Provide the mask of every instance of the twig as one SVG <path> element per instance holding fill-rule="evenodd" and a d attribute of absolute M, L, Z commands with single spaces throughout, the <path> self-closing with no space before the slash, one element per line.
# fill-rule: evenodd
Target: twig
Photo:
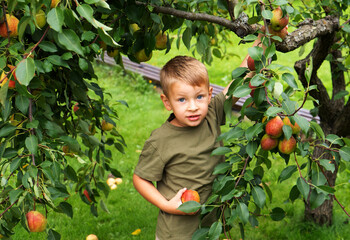
<path fill-rule="evenodd" d="M 238 184 L 243 176 L 244 173 L 246 169 L 248 162 L 249 158 L 250 159 L 249 155 L 245 160 L 245 163 L 243 168 L 238 179 L 235 184 L 235 189 L 238 185 Z"/>

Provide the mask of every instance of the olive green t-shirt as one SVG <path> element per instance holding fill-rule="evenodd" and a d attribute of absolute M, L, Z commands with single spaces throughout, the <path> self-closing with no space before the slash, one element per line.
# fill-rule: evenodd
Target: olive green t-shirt
<path fill-rule="evenodd" d="M 212 98 L 208 108 L 208 114 L 201 124 L 195 127 L 179 127 L 175 126 L 170 123 L 171 117 L 159 128 L 153 131 L 150 137 L 145 143 L 134 173 L 140 177 L 148 181 L 157 182 L 157 188 L 164 197 L 169 200 L 175 196 L 178 191 L 184 187 L 198 191 L 202 204 L 206 201 L 211 194 L 212 184 L 215 177 L 212 173 L 215 166 L 224 160 L 224 156 L 210 156 L 213 150 L 222 145 L 216 138 L 221 134 L 220 126 L 225 124 L 224 104 L 225 96 L 221 93 Z M 160 211 L 158 217 L 156 233 L 157 237 L 161 240 L 184 240 L 191 239 L 193 234 L 198 227 L 200 219 L 200 214 L 183 216 L 170 214 Z"/>

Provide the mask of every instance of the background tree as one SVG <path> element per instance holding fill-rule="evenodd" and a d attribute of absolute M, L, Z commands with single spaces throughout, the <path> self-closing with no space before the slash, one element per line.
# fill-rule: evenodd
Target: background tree
<path fill-rule="evenodd" d="M 20 222 L 27 228 L 25 214 L 39 205 L 44 207 L 47 214 L 52 210 L 72 216 L 72 207 L 63 200 L 76 190 L 81 196 L 82 200 L 91 205 L 92 213 L 97 214 L 97 199 L 103 209 L 107 210 L 99 192 L 108 195 L 108 188 L 103 179 L 110 172 L 116 176 L 121 175 L 112 165 L 112 157 L 108 147 L 113 146 L 122 151 L 125 143 L 116 130 L 107 131 L 106 122 L 116 125 L 113 120 L 118 117 L 103 90 L 96 84 L 92 61 L 106 52 L 122 65 L 122 54 L 137 62 L 146 61 L 152 57 L 152 51 L 159 49 L 170 51 L 182 43 L 197 57 L 209 65 L 214 57 L 221 57 L 225 55 L 224 43 L 230 40 L 228 33 L 233 32 L 242 39 L 242 43 L 254 41 L 261 33 L 263 45 L 250 48 L 248 52 L 256 69 L 238 68 L 231 72 L 235 81 L 229 92 L 231 96 L 244 97 L 255 91 L 242 108 L 240 120 L 247 117 L 254 122 L 248 129 L 240 125 L 241 121 L 221 136 L 228 145 L 218 149 L 212 154 L 225 154 L 228 160 L 216 168 L 215 173 L 218 177 L 214 184 L 212 198 L 203 206 L 190 202 L 182 206 L 184 211 L 202 208 L 203 214 L 217 208 L 220 218 L 208 229 L 202 228 L 194 235 L 198 239 L 205 236 L 215 239 L 222 232 L 228 235 L 227 230 L 235 224 L 240 225 L 244 238 L 244 224 L 249 223 L 254 226 L 258 224 L 257 216 L 269 214 L 273 220 L 281 220 L 286 213 L 280 208 L 269 209 L 265 198 L 272 198 L 272 192 L 264 181 L 264 168 L 272 168 L 271 160 L 276 154 L 293 164 L 281 171 L 279 181 L 284 181 L 296 173 L 300 175 L 290 193 L 291 202 L 301 197 L 305 203 L 305 218 L 320 224 L 331 225 L 333 204 L 335 199 L 349 216 L 342 204 L 337 200 L 334 188 L 339 169 L 348 167 L 347 163 L 350 159 L 349 122 L 349 81 L 345 74 L 349 67 L 349 26 L 347 16 L 349 1 L 264 1 L 200 0 L 196 1 L 160 0 L 141 1 L 123 0 L 108 3 L 102 0 L 68 1 L 23 1 L 10 0 L 2 1 L 1 50 L 0 65 L 4 72 L 1 78 L 0 100 L 1 104 L 0 161 L 2 176 L 0 235 L 11 236 L 15 225 Z M 283 124 L 278 145 L 284 139 L 295 139 L 297 147 L 266 150 L 261 141 L 268 129 L 266 124 L 277 116 L 284 120 L 288 117 L 293 125 Z M 277 59 L 276 50 L 287 53 L 296 49 L 305 50 L 304 45 L 312 40 L 315 44 L 308 56 L 295 63 L 295 71 L 303 89 L 299 89 L 293 70 L 284 66 Z M 286 35 L 286 28 L 274 29 L 275 15 L 273 10 L 280 7 L 283 16 L 289 15 L 289 29 L 294 29 Z M 319 118 L 319 123 L 314 120 L 309 122 L 298 113 L 306 101 L 312 101 L 315 106 L 310 112 Z M 331 71 L 331 79 L 316 75 L 320 66 L 328 61 Z M 50 239 L 59 239 L 59 233 L 50 228 L 46 230 Z M 300 90 L 302 101 L 296 101 L 292 96 Z M 325 84 L 328 80 L 332 82 L 332 89 L 326 89 Z M 292 131 L 296 122 L 302 131 Z M 67 189 L 67 182 L 74 183 L 72 189 Z M 231 111 L 229 100 L 226 106 L 227 113 Z M 40 9 L 44 12 L 46 23 L 39 16 L 43 15 Z M 67 161 L 70 154 L 76 162 Z"/>

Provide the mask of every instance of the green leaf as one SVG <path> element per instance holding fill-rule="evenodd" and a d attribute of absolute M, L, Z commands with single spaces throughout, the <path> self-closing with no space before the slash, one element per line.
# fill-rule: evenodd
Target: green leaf
<path fill-rule="evenodd" d="M 104 199 L 100 199 L 100 205 L 102 210 L 108 213 L 110 213 L 107 206 L 103 200 Z"/>
<path fill-rule="evenodd" d="M 9 197 L 11 205 L 12 204 L 16 202 L 20 196 L 24 191 L 22 188 L 17 188 L 19 189 L 14 189 L 9 192 Z"/>
<path fill-rule="evenodd" d="M 318 169 L 313 169 L 312 171 L 312 175 L 311 180 L 312 178 L 312 184 L 316 186 L 324 185 L 327 181 L 325 177 L 322 172 Z"/>
<path fill-rule="evenodd" d="M 58 209 L 62 212 L 66 214 L 68 217 L 73 218 L 73 209 L 71 205 L 72 204 L 67 203 L 69 202 L 63 201 L 65 202 L 60 202 L 59 206 L 58 204 Z"/>
<path fill-rule="evenodd" d="M 192 35 L 192 29 L 189 27 L 187 27 L 182 36 L 182 40 L 187 49 L 190 50 L 191 46 L 190 41 L 191 43 Z"/>
<path fill-rule="evenodd" d="M 345 90 L 339 92 L 334 96 L 334 100 L 342 99 L 343 98 L 349 94 L 349 92 Z"/>
<path fill-rule="evenodd" d="M 47 15 L 47 22 L 50 26 L 53 29 L 57 32 L 61 33 L 62 31 L 62 27 L 64 23 L 64 14 L 62 9 L 58 7 L 54 8 L 52 8 Z"/>
<path fill-rule="evenodd" d="M 266 116 L 274 116 L 278 113 L 283 112 L 283 109 L 278 107 L 269 107 L 266 112 L 265 111 Z"/>
<path fill-rule="evenodd" d="M 187 201 L 189 202 L 185 202 L 178 207 L 177 209 L 183 212 L 188 213 L 192 213 L 197 211 L 201 208 L 201 204 L 195 201 Z"/>
<path fill-rule="evenodd" d="M 206 227 L 202 227 L 202 228 L 197 229 L 193 235 L 192 236 L 192 240 L 206 240 L 208 235 L 209 230 L 210 229 Z"/>
<path fill-rule="evenodd" d="M 316 135 L 322 139 L 322 141 L 325 141 L 325 135 L 322 129 L 319 124 L 313 121 L 310 121 L 310 125 L 312 130 L 316 133 Z"/>
<path fill-rule="evenodd" d="M 20 166 L 21 162 L 22 159 L 20 158 L 15 158 L 15 159 L 11 161 L 10 167 L 10 171 L 11 173 L 15 171 Z"/>
<path fill-rule="evenodd" d="M 326 194 L 334 194 L 336 190 L 333 188 L 329 186 L 325 185 L 320 185 L 322 186 L 316 186 L 317 189 Z"/>
<path fill-rule="evenodd" d="M 35 154 L 37 153 L 38 145 L 38 140 L 36 136 L 34 135 L 30 135 L 30 136 L 26 138 L 25 143 L 25 144 L 27 148 L 30 152 L 30 153 Z"/>
<path fill-rule="evenodd" d="M 309 184 L 304 181 L 305 180 L 299 177 L 297 180 L 297 185 L 298 189 L 303 196 L 305 200 L 306 198 L 307 200 L 309 193 L 310 189 Z"/>
<path fill-rule="evenodd" d="M 213 151 L 211 155 L 224 155 L 233 151 L 229 148 L 227 147 L 219 147 L 214 150 Z"/>
<path fill-rule="evenodd" d="M 29 107 L 30 102 L 28 98 L 22 95 L 16 95 L 15 100 L 15 104 L 18 109 L 24 114 L 27 114 Z"/>
<path fill-rule="evenodd" d="M 292 135 L 292 128 L 288 125 L 283 125 L 282 130 L 283 130 L 283 134 L 285 139 L 290 139 L 290 138 Z"/>
<path fill-rule="evenodd" d="M 277 207 L 273 209 L 272 208 L 272 212 L 270 214 L 271 219 L 275 221 L 280 221 L 286 216 L 286 212 L 281 208 Z"/>
<path fill-rule="evenodd" d="M 296 83 L 294 75 L 293 75 L 290 73 L 283 73 L 282 75 L 282 79 L 291 87 L 295 89 L 299 88 L 298 87 L 297 83 Z"/>
<path fill-rule="evenodd" d="M 251 159 L 252 158 L 253 158 L 258 147 L 258 145 L 256 141 L 252 141 L 248 142 L 248 143 L 246 147 L 246 151 Z"/>
<path fill-rule="evenodd" d="M 64 29 L 63 28 L 62 33 L 58 34 L 58 39 L 59 43 L 66 47 L 66 49 L 77 53 L 82 56 L 84 55 L 84 53 L 82 47 L 80 43 L 80 40 L 77 34 L 71 29 Z"/>
<path fill-rule="evenodd" d="M 349 162 L 350 160 L 350 147 L 346 146 L 342 147 L 339 151 L 339 153 L 341 157 L 344 161 Z"/>
<path fill-rule="evenodd" d="M 272 19 L 273 15 L 272 11 L 267 9 L 265 10 L 263 10 L 262 13 L 263 18 L 268 19 Z"/>
<path fill-rule="evenodd" d="M 54 43 L 47 41 L 42 41 L 39 45 L 40 48 L 44 51 L 54 53 L 52 52 L 57 52 L 57 47 Z"/>
<path fill-rule="evenodd" d="M 248 169 L 244 174 L 244 180 L 246 181 L 250 181 L 254 179 L 254 176 L 252 170 Z"/>
<path fill-rule="evenodd" d="M 52 229 L 49 229 L 48 231 L 48 235 L 47 239 L 50 240 L 61 240 L 61 236 L 60 233 L 59 233 L 56 231 Z"/>
<path fill-rule="evenodd" d="M 328 171 L 331 171 L 333 173 L 335 169 L 335 167 L 331 160 L 325 159 L 320 159 L 319 161 L 322 166 Z"/>
<path fill-rule="evenodd" d="M 3 137 L 5 137 L 13 133 L 17 128 L 17 127 L 10 124 L 5 124 L 4 126 L 0 128 L 0 138 Z"/>
<path fill-rule="evenodd" d="M 93 16 L 93 8 L 86 4 L 81 4 L 77 6 L 76 9 L 80 15 L 80 16 L 84 18 L 89 22 L 96 28 L 98 28 L 97 23 L 96 25 L 95 20 Z"/>
<path fill-rule="evenodd" d="M 47 57 L 47 60 L 51 63 L 58 66 L 62 66 L 70 69 L 70 68 L 67 62 L 63 60 L 63 58 L 57 55 L 51 55 Z"/>
<path fill-rule="evenodd" d="M 214 168 L 213 175 L 222 174 L 226 172 L 227 171 L 232 168 L 231 164 L 227 162 L 224 162 L 219 164 Z"/>
<path fill-rule="evenodd" d="M 209 230 L 208 237 L 209 235 L 209 239 L 213 239 L 214 240 L 219 239 L 219 237 L 222 231 L 222 223 L 218 221 L 216 222 L 214 222 L 211 226 Z"/>
<path fill-rule="evenodd" d="M 28 86 L 35 74 L 35 67 L 34 60 L 30 57 L 23 60 L 18 64 L 16 69 L 15 71 L 17 79 L 20 83 L 26 86 Z"/>
<path fill-rule="evenodd" d="M 288 179 L 289 178 L 293 175 L 293 173 L 297 171 L 297 166 L 293 165 L 289 166 L 288 166 L 284 169 L 282 171 L 278 179 L 279 182 L 283 182 L 283 181 Z"/>
<path fill-rule="evenodd" d="M 254 186 L 252 190 L 252 193 L 255 204 L 261 209 L 264 207 L 266 200 L 266 196 L 264 191 L 261 187 L 255 186 Z"/>
<path fill-rule="evenodd" d="M 248 208 L 246 204 L 241 202 L 238 202 L 236 210 L 239 217 L 244 224 L 246 224 L 249 220 L 249 212 Z"/>
<path fill-rule="evenodd" d="M 300 196 L 300 192 L 297 187 L 297 185 L 294 185 L 291 190 L 289 194 L 289 199 L 293 202 Z"/>
<path fill-rule="evenodd" d="M 235 69 L 234 69 L 231 74 L 231 78 L 234 79 L 235 79 L 242 76 L 247 70 L 247 68 L 243 67 L 239 67 Z"/>
<path fill-rule="evenodd" d="M 344 143 L 341 137 L 338 136 L 334 134 L 330 134 L 326 136 L 326 140 L 330 142 L 330 145 L 338 145 L 343 146 L 344 144 Z"/>
<path fill-rule="evenodd" d="M 248 93 L 249 95 L 252 89 L 248 86 L 250 85 L 246 84 L 245 85 L 239 86 L 234 90 L 233 95 L 234 96 L 238 98 L 244 97 L 248 95 Z"/>
<path fill-rule="evenodd" d="M 262 123 L 258 123 L 250 127 L 246 130 L 245 135 L 248 141 L 250 141 L 259 134 L 263 131 L 264 125 Z"/>
<path fill-rule="evenodd" d="M 260 61 L 262 60 L 263 50 L 264 52 L 263 48 L 256 46 L 248 48 L 248 53 L 251 58 L 256 61 Z"/>
<path fill-rule="evenodd" d="M 294 117 L 296 124 L 297 122 L 303 132 L 304 132 L 306 135 L 309 130 L 310 126 L 310 125 L 309 121 L 305 119 L 306 118 L 300 116 L 297 114 L 295 114 Z"/>

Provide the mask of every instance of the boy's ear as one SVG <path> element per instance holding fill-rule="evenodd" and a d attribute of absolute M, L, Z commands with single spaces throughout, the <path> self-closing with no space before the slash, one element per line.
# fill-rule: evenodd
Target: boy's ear
<path fill-rule="evenodd" d="M 209 103 L 211 100 L 213 91 L 213 87 L 210 86 L 209 89 Z"/>
<path fill-rule="evenodd" d="M 161 94 L 160 96 L 163 103 L 165 107 L 168 111 L 171 111 L 172 109 L 171 105 L 169 101 L 169 100 L 165 94 Z"/>

